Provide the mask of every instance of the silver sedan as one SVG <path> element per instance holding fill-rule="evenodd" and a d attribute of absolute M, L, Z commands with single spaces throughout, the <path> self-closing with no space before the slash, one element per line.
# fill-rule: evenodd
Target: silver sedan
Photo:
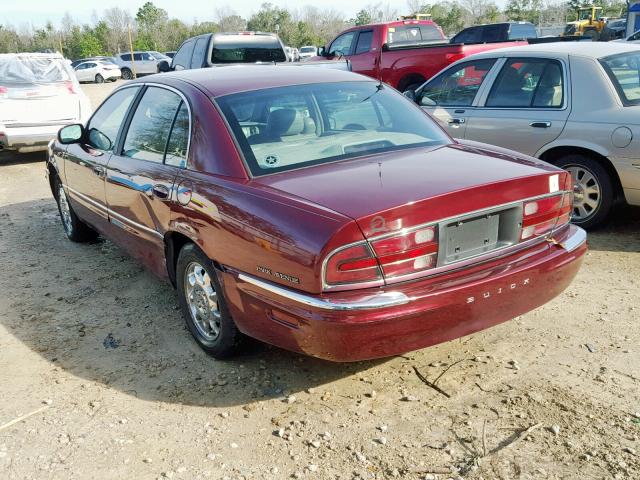
<path fill-rule="evenodd" d="M 559 42 L 501 49 L 468 57 L 452 65 L 428 81 L 415 92 L 406 92 L 454 137 L 496 145 L 537 157 L 571 172 L 575 183 L 573 222 L 585 227 L 594 227 L 604 221 L 617 201 L 625 201 L 633 205 L 640 205 L 640 48 L 620 43 Z"/>

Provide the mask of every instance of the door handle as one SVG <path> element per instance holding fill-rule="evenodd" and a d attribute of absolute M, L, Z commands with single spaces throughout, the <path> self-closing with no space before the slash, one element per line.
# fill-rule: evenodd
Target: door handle
<path fill-rule="evenodd" d="M 452 118 L 448 120 L 448 123 L 452 125 L 458 125 L 466 123 L 464 118 Z"/>
<path fill-rule="evenodd" d="M 153 186 L 152 191 L 153 195 L 158 198 L 162 200 L 166 200 L 169 199 L 170 193 L 170 189 L 166 186 L 161 184 L 157 184 Z"/>
<path fill-rule="evenodd" d="M 94 166 L 93 169 L 94 174 L 102 178 L 105 176 L 105 168 L 101 166 Z"/>
<path fill-rule="evenodd" d="M 548 121 L 542 121 L 540 122 L 534 122 L 530 123 L 530 126 L 534 128 L 547 128 L 551 127 L 552 123 Z"/>

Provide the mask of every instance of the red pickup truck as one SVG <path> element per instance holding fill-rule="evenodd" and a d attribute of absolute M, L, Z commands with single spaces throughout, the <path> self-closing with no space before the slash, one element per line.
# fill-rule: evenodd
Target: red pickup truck
<path fill-rule="evenodd" d="M 475 53 L 527 43 L 526 41 L 513 41 L 471 44 L 450 44 L 439 26 L 431 20 L 401 20 L 382 24 L 373 24 L 353 27 L 341 33 L 322 50 L 321 56 L 331 59 L 346 58 L 352 63 L 352 71 L 378 79 L 402 91 L 416 88 L 448 65 L 460 59 Z"/>

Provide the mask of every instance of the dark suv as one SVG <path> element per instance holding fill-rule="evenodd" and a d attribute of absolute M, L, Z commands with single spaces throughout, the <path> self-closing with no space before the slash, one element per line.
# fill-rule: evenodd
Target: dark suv
<path fill-rule="evenodd" d="M 464 29 L 454 36 L 449 42 L 453 44 L 460 44 L 483 43 L 498 42 L 512 40 L 522 40 L 526 39 L 537 38 L 538 36 L 535 26 L 528 22 L 506 22 L 502 23 L 479 25 Z"/>

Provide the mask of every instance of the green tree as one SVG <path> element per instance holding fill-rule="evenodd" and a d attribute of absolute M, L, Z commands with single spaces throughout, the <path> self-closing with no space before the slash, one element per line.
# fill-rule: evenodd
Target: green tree
<path fill-rule="evenodd" d="M 136 16 L 136 20 L 138 27 L 138 34 L 135 42 L 136 48 L 150 50 L 160 50 L 164 49 L 164 36 L 166 33 L 166 27 L 168 20 L 168 15 L 165 9 L 157 7 L 151 2 L 147 1 L 143 6 L 139 8 Z"/>
<path fill-rule="evenodd" d="M 263 3 L 259 11 L 252 15 L 247 24 L 248 31 L 277 32 L 280 37 L 285 44 L 289 44 L 296 26 L 291 17 L 291 14 L 285 9 L 275 6 L 270 3 Z"/>
<path fill-rule="evenodd" d="M 355 18 L 349 23 L 352 23 L 356 25 L 356 26 L 367 25 L 372 23 L 372 19 L 371 15 L 367 10 L 363 9 L 357 13 L 357 14 Z"/>

